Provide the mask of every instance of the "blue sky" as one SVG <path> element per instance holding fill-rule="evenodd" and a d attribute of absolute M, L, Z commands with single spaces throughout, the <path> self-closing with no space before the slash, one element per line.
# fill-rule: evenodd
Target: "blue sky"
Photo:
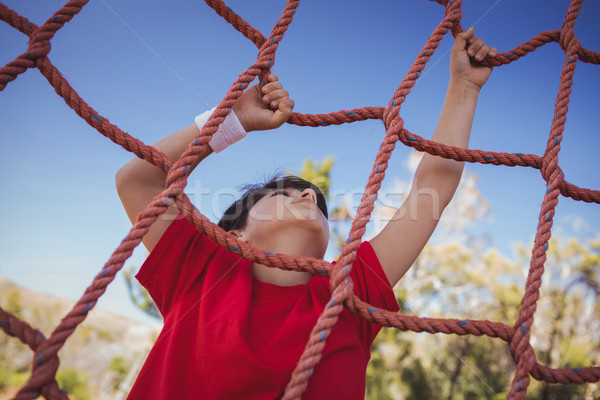
<path fill-rule="evenodd" d="M 38 290 L 78 299 L 131 227 L 114 188 L 114 174 L 132 156 L 84 123 L 60 98 L 39 71 L 31 69 L 9 84 L 0 95 L 0 178 L 4 184 L 0 204 L 5 213 L 0 233 L 1 252 L 0 273 L 20 284 Z M 255 60 L 257 48 L 201 1 L 130 1 L 98 0 L 85 5 L 81 13 L 56 34 L 49 57 L 84 100 L 121 129 L 149 144 L 193 122 L 194 116 L 219 103 L 236 77 Z M 385 106 L 428 37 L 443 16 L 443 7 L 433 2 L 418 0 L 407 2 L 384 1 L 302 2 L 278 50 L 274 70 L 295 100 L 298 113 L 320 113 L 365 106 Z M 299 170 L 305 158 L 336 157 L 332 173 L 333 191 L 357 191 L 365 186 L 384 132 L 381 121 L 366 121 L 334 127 L 312 128 L 285 125 L 277 131 L 251 133 L 244 142 L 206 160 L 190 178 L 187 190 L 205 213 L 226 205 L 213 202 L 211 197 L 281 169 Z M 547 141 L 564 55 L 557 43 L 550 43 L 517 62 L 496 69 L 480 95 L 470 148 L 542 155 Z M 482 228 L 491 234 L 495 246 L 508 253 L 512 243 L 530 241 L 534 235 L 545 186 L 538 169 L 468 164 L 467 169 L 480 177 L 479 188 L 492 206 L 493 220 Z M 504 53 L 543 31 L 560 28 L 568 1 L 466 0 L 463 5 L 463 27 L 475 25 L 476 33 Z M 569 112 L 559 162 L 569 181 L 583 187 L 599 188 L 596 153 L 600 147 L 597 94 L 600 90 L 600 72 L 596 66 L 577 63 Z M 448 82 L 449 50 L 454 40 L 447 34 L 400 111 L 408 130 L 430 139 L 437 121 Z M 267 36 L 281 13 L 284 1 L 231 1 L 227 4 Z M 574 219 L 584 220 L 582 236 L 596 235 L 600 221 L 599 207 L 560 197 L 555 221 L 565 226 Z M 584 48 L 600 50 L 600 2 L 585 2 L 575 29 Z M 10 0 L 4 4 L 40 25 L 62 6 L 61 2 Z M 0 62 L 4 65 L 26 50 L 28 38 L 5 23 L 0 26 Z M 134 316 L 120 274 L 100 300 L 100 306 Z M 392 155 L 383 189 L 391 187 L 394 178 L 410 179 L 405 161 L 410 151 L 400 144 Z M 140 247 L 126 265 L 140 265 L 147 251 Z M 210 190 L 210 196 L 199 197 L 202 190 Z"/>

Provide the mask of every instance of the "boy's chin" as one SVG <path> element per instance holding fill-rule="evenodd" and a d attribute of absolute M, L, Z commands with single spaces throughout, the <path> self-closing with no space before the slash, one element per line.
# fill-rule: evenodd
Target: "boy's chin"
<path fill-rule="evenodd" d="M 312 218 L 314 219 L 296 220 L 295 221 L 294 225 L 301 229 L 314 234 L 319 234 L 323 232 L 323 226 L 321 222 L 318 218 Z"/>
<path fill-rule="evenodd" d="M 319 219 L 306 220 L 292 219 L 293 220 L 278 221 L 278 223 L 271 227 L 271 232 L 275 234 L 277 231 L 277 233 L 297 235 L 309 235 L 316 240 L 321 237 L 327 237 L 329 232 L 325 232 L 325 228 Z"/>

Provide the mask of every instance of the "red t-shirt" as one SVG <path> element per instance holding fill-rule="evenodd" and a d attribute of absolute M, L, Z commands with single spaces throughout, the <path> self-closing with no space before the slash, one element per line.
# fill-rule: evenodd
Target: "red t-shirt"
<path fill-rule="evenodd" d="M 164 317 L 164 326 L 127 399 L 273 399 L 281 396 L 302 353 L 312 329 L 330 297 L 329 278 L 316 275 L 305 285 L 282 287 L 262 282 L 252 276 L 252 262 L 227 251 L 212 241 L 180 215 L 167 229 L 136 277 L 148 290 Z M 302 399 L 364 399 L 366 367 L 370 356 L 370 347 L 381 327 L 356 317 L 345 308 L 327 340 L 320 362 L 313 373 Z M 351 274 L 357 296 L 375 306 L 395 311 L 399 308 L 392 289 L 370 244 L 363 241 L 358 251 Z"/>

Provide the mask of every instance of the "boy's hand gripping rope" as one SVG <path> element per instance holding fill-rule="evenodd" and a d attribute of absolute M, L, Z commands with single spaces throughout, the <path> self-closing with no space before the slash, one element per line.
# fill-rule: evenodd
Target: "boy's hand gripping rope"
<path fill-rule="evenodd" d="M 344 306 L 357 315 L 369 321 L 390 327 L 418 332 L 487 336 L 502 339 L 508 343 L 516 363 L 516 369 L 508 399 L 524 399 L 530 377 L 553 383 L 572 383 L 595 382 L 600 379 L 600 367 L 578 368 L 552 368 L 538 363 L 529 340 L 551 228 L 559 193 L 577 200 L 600 203 L 600 191 L 581 188 L 566 181 L 558 163 L 558 159 L 575 65 L 578 60 L 595 64 L 600 64 L 600 54 L 582 47 L 574 34 L 574 25 L 583 0 L 572 0 L 561 29 L 543 32 L 512 50 L 485 61 L 494 66 L 507 64 L 550 42 L 557 42 L 566 53 L 547 149 L 543 157 L 530 154 L 514 154 L 458 148 L 430 141 L 408 131 L 399 113 L 402 104 L 445 34 L 450 30 L 454 36 L 461 32 L 462 0 L 435 0 L 445 7 L 445 16 L 427 41 L 386 107 L 369 107 L 315 115 L 294 113 L 289 123 L 315 127 L 381 118 L 388 130 L 378 153 L 347 242 L 336 265 L 314 258 L 273 254 L 240 241 L 211 222 L 194 207 L 183 191 L 186 185 L 188 167 L 199 155 L 244 90 L 258 76 L 261 80 L 273 66 L 277 47 L 292 19 L 300 0 L 289 0 L 270 36 L 266 38 L 220 0 L 206 0 L 207 4 L 255 44 L 259 50 L 256 62 L 239 76 L 204 127 L 177 162 L 173 162 L 161 152 L 122 131 L 86 104 L 49 60 L 50 41 L 56 32 L 79 12 L 88 0 L 71 0 L 40 27 L 0 3 L 0 18 L 30 37 L 28 50 L 0 70 L 0 90 L 28 68 L 37 68 L 65 101 L 77 114 L 106 137 L 167 173 L 167 186 L 138 217 L 129 233 L 115 251 L 80 299 L 47 339 L 38 331 L 0 308 L 0 327 L 8 334 L 19 338 L 34 351 L 32 374 L 28 382 L 17 394 L 16 399 L 30 399 L 42 395 L 48 399 L 66 399 L 67 395 L 58 388 L 55 377 L 59 362 L 57 354 L 65 341 L 85 318 L 151 226 L 171 202 L 199 229 L 220 245 L 250 260 L 278 268 L 330 275 L 332 296 L 312 331 L 305 350 L 285 391 L 284 399 L 300 398 L 319 359 L 327 338 Z M 394 313 L 373 307 L 356 298 L 349 280 L 349 272 L 368 221 L 390 157 L 398 140 L 407 146 L 449 159 L 495 165 L 527 166 L 539 169 L 548 186 L 542 207 L 523 301 L 514 327 L 490 321 L 422 318 Z"/>

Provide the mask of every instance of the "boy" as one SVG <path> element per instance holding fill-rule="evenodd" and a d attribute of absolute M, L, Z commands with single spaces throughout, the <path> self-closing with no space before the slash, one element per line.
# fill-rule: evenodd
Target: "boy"
<path fill-rule="evenodd" d="M 142 241 L 151 253 L 136 277 L 150 292 L 164 318 L 164 327 L 129 395 L 130 399 L 218 398 L 223 399 L 269 399 L 281 397 L 315 323 L 330 295 L 328 279 L 299 271 L 286 271 L 251 262 L 225 250 L 200 233 L 180 214 L 175 218 L 159 218 Z M 463 164 L 425 154 L 417 169 L 409 196 L 396 215 L 378 235 L 359 247 L 351 274 L 356 296 L 375 306 L 397 311 L 398 307 L 392 288 L 408 270 L 434 231 L 442 211 L 452 198 L 462 175 Z M 226 211 L 219 225 L 239 239 L 271 252 L 323 258 L 329 238 L 325 201 L 318 187 L 297 177 L 285 177 L 251 188 Z M 365 389 L 365 373 L 371 345 L 380 327 L 360 319 L 344 310 L 328 339 L 320 362 L 314 371 L 303 398 L 311 399 L 322 398 L 363 399 Z M 490 75 L 492 68 L 473 63 L 497 55 L 497 50 L 486 45 L 471 28 L 457 36 L 451 55 L 451 79 L 439 122 L 432 140 L 450 145 L 467 147 L 479 91 Z M 250 131 L 278 128 L 291 116 L 294 102 L 272 73 L 267 84 L 248 88 L 209 143 L 199 162 L 213 152 L 220 152 Z M 117 188 L 126 211 L 131 220 L 164 188 L 166 174 L 142 160 L 134 158 L 117 173 Z M 158 142 L 155 146 L 173 160 L 177 160 L 211 114 L 205 113 L 197 117 L 196 123 Z M 172 205 L 167 213 L 174 217 L 179 213 Z M 423 189 L 435 196 L 416 196 Z"/>

